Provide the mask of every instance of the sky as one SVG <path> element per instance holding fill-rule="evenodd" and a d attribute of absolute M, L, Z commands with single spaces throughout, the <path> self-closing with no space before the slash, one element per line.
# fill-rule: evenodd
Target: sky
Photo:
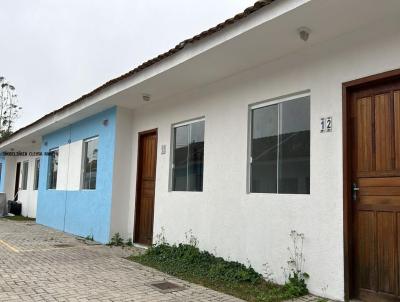
<path fill-rule="evenodd" d="M 18 95 L 19 105 L 23 108 L 15 127 L 17 129 L 70 102 L 91 91 L 105 82 L 130 70 L 147 60 L 173 47 L 179 42 L 215 25 L 253 5 L 256 0 L 155 0 L 149 1 L 139 0 L 0 0 L 0 15 L 2 36 L 0 40 L 0 76 L 4 76 L 15 87 Z"/>

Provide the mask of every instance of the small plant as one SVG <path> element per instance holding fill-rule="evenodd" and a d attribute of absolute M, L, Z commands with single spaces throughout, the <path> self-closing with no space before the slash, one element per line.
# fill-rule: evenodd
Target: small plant
<path fill-rule="evenodd" d="M 155 246 L 165 244 L 166 242 L 165 231 L 164 227 L 161 227 L 161 232 L 156 235 L 155 238 L 155 242 L 154 244 Z"/>
<path fill-rule="evenodd" d="M 217 254 L 217 247 L 215 246 L 212 251 L 213 255 L 217 256 L 218 252 Z"/>
<path fill-rule="evenodd" d="M 85 240 L 92 241 L 94 241 L 94 237 L 93 234 L 89 234 L 91 235 L 87 235 L 85 238 Z"/>
<path fill-rule="evenodd" d="M 268 282 L 272 282 L 273 280 L 273 273 L 270 266 L 268 262 L 267 261 L 264 265 L 263 263 L 264 270 L 263 275 L 264 279 Z"/>
<path fill-rule="evenodd" d="M 199 242 L 198 240 L 194 235 L 192 229 L 188 230 L 190 231 L 185 232 L 185 237 L 188 244 L 192 246 L 197 247 Z"/>
<path fill-rule="evenodd" d="M 289 255 L 288 268 L 286 273 L 285 269 L 285 275 L 287 272 L 287 280 L 284 286 L 288 293 L 293 297 L 297 297 L 308 294 L 308 290 L 306 280 L 309 279 L 309 275 L 304 271 L 304 267 L 305 259 L 303 251 L 304 239 L 304 234 L 296 231 L 292 229 L 290 236 L 292 242 L 292 246 L 288 247 Z"/>
<path fill-rule="evenodd" d="M 118 232 L 116 233 L 115 233 L 108 244 L 110 246 L 123 246 L 124 244 L 124 242 L 122 238 Z"/>
<path fill-rule="evenodd" d="M 130 246 L 129 247 L 133 246 L 133 242 L 131 238 L 129 238 L 126 242 L 126 246 Z"/>
<path fill-rule="evenodd" d="M 323 287 L 322 288 L 321 290 L 323 294 L 322 297 L 321 297 L 316 301 L 319 302 L 326 302 L 330 301 L 326 298 L 326 294 L 328 287 L 328 285 L 327 285 Z"/>

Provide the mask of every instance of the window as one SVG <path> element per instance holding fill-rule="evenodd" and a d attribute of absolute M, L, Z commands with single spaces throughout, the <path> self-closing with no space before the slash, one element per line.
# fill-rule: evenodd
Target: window
<path fill-rule="evenodd" d="M 301 96 L 276 104 L 253 108 L 251 110 L 251 121 L 250 172 L 250 192 L 263 193 L 309 194 L 310 190 L 310 96 Z"/>
<path fill-rule="evenodd" d="M 98 137 L 90 139 L 84 141 L 83 150 L 83 174 L 82 189 L 96 189 L 97 164 L 98 150 Z"/>
<path fill-rule="evenodd" d="M 38 190 L 39 178 L 40 164 L 40 160 L 38 157 L 35 161 L 35 170 L 34 179 L 33 190 Z"/>
<path fill-rule="evenodd" d="M 50 150 L 49 158 L 48 175 L 48 189 L 56 189 L 57 183 L 58 162 L 59 149 L 52 149 L 54 150 Z"/>
<path fill-rule="evenodd" d="M 1 162 L 0 165 L 0 182 L 2 178 L 2 168 L 3 164 Z"/>
<path fill-rule="evenodd" d="M 27 190 L 28 175 L 29 163 L 28 161 L 24 161 L 23 163 L 22 178 L 22 190 Z"/>
<path fill-rule="evenodd" d="M 188 124 L 176 126 L 173 129 L 173 155 L 172 178 L 172 191 L 203 191 L 203 172 L 204 150 L 204 128 L 205 124 L 204 119 L 200 121 L 196 121 Z"/>

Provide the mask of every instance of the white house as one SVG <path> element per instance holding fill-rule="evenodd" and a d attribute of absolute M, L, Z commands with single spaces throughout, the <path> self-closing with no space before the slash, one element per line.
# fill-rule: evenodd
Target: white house
<path fill-rule="evenodd" d="M 82 236 L 93 235 L 96 241 L 107 242 L 116 231 L 140 244 L 151 244 L 161 232 L 170 243 L 185 241 L 185 233 L 190 231 L 199 241 L 200 247 L 223 257 L 250 264 L 259 272 L 267 262 L 277 283 L 285 282 L 282 269 L 288 259 L 289 234 L 292 229 L 304 234 L 305 271 L 311 276 L 308 284 L 311 292 L 339 300 L 352 299 L 398 301 L 400 291 L 400 1 L 346 0 L 263 0 L 234 17 L 192 38 L 179 43 L 176 47 L 20 130 L 0 145 L 0 151 L 11 152 L 23 151 L 28 153 L 27 188 L 34 188 L 34 157 L 29 152 L 41 152 L 37 200 L 37 222 Z M 8 182 L 7 194 L 11 199 L 18 161 L 23 172 L 24 159 L 5 155 L 1 163 Z M 19 194 L 19 199 L 36 200 L 36 194 L 28 190 Z M 23 211 L 35 217 L 32 207 Z"/>

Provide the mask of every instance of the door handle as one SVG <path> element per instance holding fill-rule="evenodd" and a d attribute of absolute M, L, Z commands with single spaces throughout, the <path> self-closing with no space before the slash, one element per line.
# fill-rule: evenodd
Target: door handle
<path fill-rule="evenodd" d="M 353 201 L 356 201 L 357 199 L 357 192 L 360 190 L 356 183 L 352 183 L 352 197 Z"/>

